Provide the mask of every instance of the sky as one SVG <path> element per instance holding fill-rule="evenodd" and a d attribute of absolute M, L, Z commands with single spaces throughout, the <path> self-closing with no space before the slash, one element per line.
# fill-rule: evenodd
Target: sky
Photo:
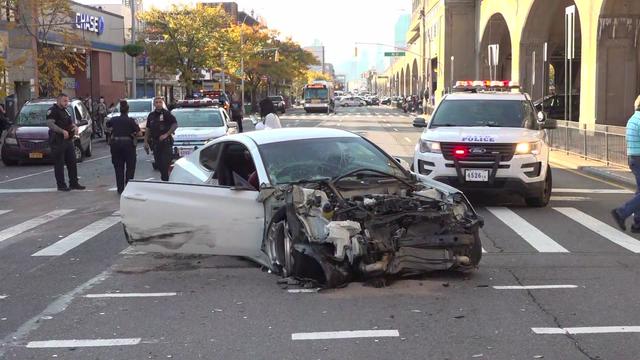
<path fill-rule="evenodd" d="M 252 10 L 265 19 L 269 28 L 280 31 L 283 36 L 290 36 L 304 47 L 318 42 L 324 45 L 326 61 L 334 64 L 337 73 L 353 75 L 362 72 L 375 65 L 388 64 L 388 61 L 380 62 L 381 51 L 391 51 L 393 49 L 369 45 L 358 45 L 358 58 L 356 63 L 355 54 L 356 42 L 394 44 L 394 26 L 399 16 L 411 11 L 411 0 L 390 1 L 372 0 L 237 0 L 239 9 L 248 12 Z M 144 0 L 144 8 L 156 7 L 164 8 L 172 4 L 191 4 L 195 0 Z M 78 2 L 92 4 L 119 3 L 123 0 L 82 0 Z"/>

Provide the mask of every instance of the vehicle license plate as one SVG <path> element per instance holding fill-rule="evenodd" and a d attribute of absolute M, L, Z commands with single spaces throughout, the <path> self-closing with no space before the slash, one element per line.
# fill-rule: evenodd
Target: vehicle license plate
<path fill-rule="evenodd" d="M 469 169 L 465 171 L 465 180 L 471 182 L 488 182 L 489 178 L 489 170 L 469 170 Z"/>
<path fill-rule="evenodd" d="M 179 155 L 182 157 L 190 155 L 193 151 L 192 149 L 188 148 L 184 149 L 179 149 Z"/>
<path fill-rule="evenodd" d="M 43 157 L 43 153 L 39 152 L 33 152 L 29 153 L 29 158 L 32 159 L 42 159 Z"/>

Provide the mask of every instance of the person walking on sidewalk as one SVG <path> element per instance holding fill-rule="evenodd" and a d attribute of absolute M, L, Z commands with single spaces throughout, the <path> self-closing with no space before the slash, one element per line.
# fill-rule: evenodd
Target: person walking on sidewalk
<path fill-rule="evenodd" d="M 112 128 L 112 135 L 109 142 L 116 179 L 117 190 L 118 194 L 122 194 L 126 184 L 135 176 L 136 160 L 136 138 L 141 135 L 140 128 L 134 119 L 128 116 L 129 110 L 129 105 L 125 99 L 120 102 L 120 116 L 115 117 L 107 121 L 107 126 Z"/>
<path fill-rule="evenodd" d="M 238 132 L 241 133 L 243 132 L 243 120 L 244 112 L 242 108 L 242 102 L 239 94 L 235 93 L 232 95 L 231 110 L 232 120 L 238 124 Z"/>
<path fill-rule="evenodd" d="M 635 112 L 629 120 L 626 127 L 626 137 L 628 161 L 629 166 L 635 177 L 637 189 L 634 197 L 619 208 L 612 210 L 612 216 L 622 230 L 626 230 L 626 219 L 633 215 L 634 217 L 634 222 L 631 228 L 632 233 L 640 233 L 640 97 L 639 95 L 634 104 L 635 108 Z"/>

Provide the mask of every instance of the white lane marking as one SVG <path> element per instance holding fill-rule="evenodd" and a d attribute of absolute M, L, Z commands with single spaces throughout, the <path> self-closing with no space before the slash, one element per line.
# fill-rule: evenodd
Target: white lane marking
<path fill-rule="evenodd" d="M 585 213 L 579 210 L 574 208 L 554 207 L 553 209 L 563 214 L 578 223 L 601 236 L 617 244 L 622 247 L 635 253 L 640 253 L 640 241 L 609 225 L 596 219 Z"/>
<path fill-rule="evenodd" d="M 557 243 L 521 217 L 509 209 L 504 207 L 489 207 L 488 210 L 495 216 L 513 230 L 533 247 L 540 252 L 560 252 L 565 253 L 569 251 Z"/>
<path fill-rule="evenodd" d="M 53 302 L 48 305 L 44 310 L 23 324 L 14 332 L 6 336 L 0 343 L 1 344 L 18 344 L 33 331 L 38 329 L 42 322 L 42 318 L 46 316 L 54 316 L 64 311 L 78 294 L 83 293 L 91 288 L 107 279 L 112 274 L 108 269 L 98 275 L 77 287 L 71 291 L 59 297 Z M 9 346 L 0 346 L 0 358 L 3 358 L 4 353 L 8 350 Z"/>
<path fill-rule="evenodd" d="M 359 330 L 355 331 L 344 331 L 322 332 L 294 333 L 290 336 L 292 340 L 313 340 L 336 339 L 363 338 L 368 338 L 372 337 L 376 338 L 381 337 L 399 337 L 399 333 L 398 330 Z"/>
<path fill-rule="evenodd" d="M 144 180 L 145 181 L 150 181 L 156 179 L 153 177 L 151 177 Z"/>
<path fill-rule="evenodd" d="M 321 289 L 317 288 L 312 288 L 310 289 L 288 289 L 288 292 L 291 293 L 316 293 Z"/>
<path fill-rule="evenodd" d="M 113 191 L 117 191 L 117 187 L 111 187 L 113 188 L 109 188 L 108 191 L 113 192 Z"/>
<path fill-rule="evenodd" d="M 551 192 L 558 193 L 580 193 L 603 194 L 633 194 L 633 192 L 629 190 L 619 189 L 586 189 L 564 188 L 554 188 Z"/>
<path fill-rule="evenodd" d="M 25 193 L 39 193 L 54 192 L 58 192 L 57 188 L 26 188 L 24 189 L 0 189 L 0 194 Z"/>
<path fill-rule="evenodd" d="M 121 255 L 146 255 L 147 253 L 148 252 L 140 251 L 137 250 L 133 247 L 129 246 L 120 252 Z"/>
<path fill-rule="evenodd" d="M 92 294 L 88 294 L 83 296 L 86 298 L 135 298 L 140 297 L 138 298 L 153 297 L 165 297 L 176 296 L 179 294 L 176 292 L 167 292 L 163 293 L 114 293 Z"/>
<path fill-rule="evenodd" d="M 587 201 L 592 199 L 588 197 L 564 196 L 551 196 L 550 200 L 553 201 Z"/>
<path fill-rule="evenodd" d="M 621 333 L 636 333 L 640 332 L 640 326 L 601 326 L 599 327 L 581 327 L 559 328 L 530 328 L 534 333 L 544 335 L 563 335 L 570 334 L 574 335 L 581 334 L 598 334 Z"/>
<path fill-rule="evenodd" d="M 0 300 L 6 299 L 8 296 L 6 295 L 0 295 Z"/>
<path fill-rule="evenodd" d="M 412 143 L 411 139 L 407 137 L 404 137 L 404 138 L 407 142 Z"/>
<path fill-rule="evenodd" d="M 137 345 L 141 342 L 142 338 L 124 338 L 122 339 L 100 339 L 60 340 L 32 341 L 25 346 L 28 348 L 71 348 L 94 347 L 128 346 Z"/>
<path fill-rule="evenodd" d="M 394 131 L 398 132 L 399 130 L 397 128 L 393 128 Z"/>
<path fill-rule="evenodd" d="M 53 169 L 49 169 L 51 170 L 47 170 L 22 176 L 2 181 L 0 181 L 0 184 L 3 184 L 23 179 L 27 178 L 44 174 L 53 172 Z M 109 158 L 111 158 L 111 155 L 107 155 L 102 157 L 96 158 L 90 160 L 86 160 L 81 163 L 77 164 L 79 165 L 97 161 Z M 136 149 L 140 151 L 141 148 Z"/>
<path fill-rule="evenodd" d="M 8 213 L 14 210 L 0 210 L 0 215 L 3 215 Z"/>
<path fill-rule="evenodd" d="M 494 289 L 499 290 L 533 290 L 554 289 L 569 289 L 578 288 L 578 285 L 529 285 L 527 286 L 493 286 Z"/>
<path fill-rule="evenodd" d="M 120 222 L 120 218 L 116 216 L 109 216 L 93 223 L 75 232 L 53 244 L 31 255 L 36 257 L 43 256 L 60 256 L 80 245 Z"/>
<path fill-rule="evenodd" d="M 18 235 L 29 230 L 65 215 L 73 211 L 73 209 L 64 209 L 52 211 L 46 214 L 26 221 L 22 223 L 6 229 L 1 231 L 0 232 L 0 242 L 4 241 L 10 238 Z"/>

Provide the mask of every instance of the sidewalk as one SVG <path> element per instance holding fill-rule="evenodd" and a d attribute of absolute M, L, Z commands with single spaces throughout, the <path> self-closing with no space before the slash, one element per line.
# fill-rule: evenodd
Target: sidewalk
<path fill-rule="evenodd" d="M 579 171 L 589 175 L 603 180 L 613 182 L 625 186 L 635 188 L 636 184 L 635 177 L 628 168 L 615 165 L 606 166 L 606 163 L 584 159 L 583 157 L 569 154 L 568 156 L 564 151 L 550 151 L 550 162 L 552 166 L 557 166 Z"/>

